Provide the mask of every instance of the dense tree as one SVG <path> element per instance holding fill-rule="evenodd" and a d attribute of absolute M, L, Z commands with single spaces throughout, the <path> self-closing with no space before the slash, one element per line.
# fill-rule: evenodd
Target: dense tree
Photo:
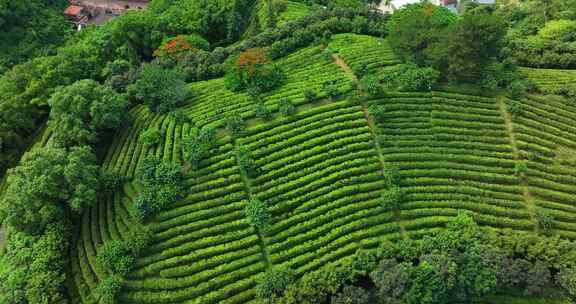
<path fill-rule="evenodd" d="M 206 158 L 210 155 L 210 150 L 213 146 L 215 141 L 215 129 L 210 127 L 205 127 L 201 129 L 194 128 L 190 134 L 184 138 L 182 148 L 183 155 L 185 160 L 191 165 L 193 169 L 198 169 L 201 161 Z"/>
<path fill-rule="evenodd" d="M 24 156 L 20 165 L 9 172 L 7 188 L 1 204 L 2 215 L 6 217 L 7 223 L 16 229 L 36 233 L 41 233 L 46 225 L 68 215 L 72 212 L 79 213 L 85 208 L 95 203 L 96 199 L 96 191 L 98 187 L 98 168 L 96 164 L 96 158 L 89 147 L 73 147 L 70 152 L 60 148 L 46 148 L 39 150 L 33 150 Z"/>
<path fill-rule="evenodd" d="M 264 49 L 252 48 L 243 52 L 233 61 L 228 64 L 226 75 L 226 86 L 233 91 L 238 91 L 246 89 L 256 90 L 261 93 L 269 91 L 281 85 L 285 78 L 284 74 L 279 67 L 272 63 Z"/>
<path fill-rule="evenodd" d="M 54 139 L 60 144 L 64 146 L 95 143 L 98 139 L 98 134 L 104 131 L 117 129 L 120 125 L 125 114 L 126 103 L 125 98 L 114 91 L 110 88 L 103 86 L 92 80 L 81 80 L 69 86 L 57 90 L 48 101 L 51 108 L 50 117 L 47 125 L 55 131 Z"/>
<path fill-rule="evenodd" d="M 182 167 L 178 165 L 160 161 L 152 157 L 144 160 L 137 169 L 136 176 L 137 181 L 143 186 L 143 191 L 133 204 L 130 210 L 134 217 L 142 221 L 147 219 L 155 215 L 183 197 L 184 191 L 182 183 L 183 181 Z"/>
<path fill-rule="evenodd" d="M 354 286 L 345 286 L 342 290 L 342 292 L 337 295 L 332 297 L 329 304 L 368 304 L 373 303 L 369 292 L 362 288 Z"/>
<path fill-rule="evenodd" d="M 440 7 L 427 3 L 421 4 L 411 4 L 393 14 L 387 25 L 389 33 L 389 41 L 396 53 L 405 59 L 421 64 L 427 62 L 426 52 L 429 46 L 438 41 L 442 38 L 440 34 L 450 25 L 456 22 L 457 18 L 454 14 L 444 7 Z"/>
<path fill-rule="evenodd" d="M 136 101 L 144 103 L 152 112 L 161 113 L 166 113 L 173 110 L 191 95 L 184 80 L 184 75 L 174 70 L 164 69 L 158 66 L 151 64 L 145 64 L 140 75 L 134 84 L 128 87 L 129 96 Z"/>
<path fill-rule="evenodd" d="M 290 268 L 283 266 L 276 266 L 259 275 L 256 280 L 256 294 L 258 298 L 269 301 L 270 303 L 274 303 L 274 299 L 282 295 L 284 291 L 290 283 L 294 280 L 295 276 L 294 272 Z"/>
<path fill-rule="evenodd" d="M 486 66 L 499 55 L 506 29 L 504 22 L 499 16 L 491 14 L 482 13 L 478 14 L 468 14 L 442 31 L 443 35 L 438 41 L 433 43 L 429 50 L 426 53 L 433 66 L 444 72 L 450 79 L 462 81 L 474 81 Z"/>

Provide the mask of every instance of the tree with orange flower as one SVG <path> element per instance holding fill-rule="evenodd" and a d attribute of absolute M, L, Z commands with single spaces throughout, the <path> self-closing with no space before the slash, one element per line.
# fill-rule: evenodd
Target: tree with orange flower
<path fill-rule="evenodd" d="M 285 78 L 283 73 L 277 66 L 272 63 L 264 49 L 258 48 L 251 48 L 241 53 L 233 62 L 229 64 L 226 76 L 226 84 L 229 89 L 233 91 L 238 91 L 249 88 L 254 89 L 259 92 L 264 92 L 269 91 L 281 85 Z"/>

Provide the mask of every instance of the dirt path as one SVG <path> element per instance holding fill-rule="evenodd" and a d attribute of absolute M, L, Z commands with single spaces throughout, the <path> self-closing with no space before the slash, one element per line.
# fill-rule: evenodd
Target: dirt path
<path fill-rule="evenodd" d="M 357 77 L 354 73 L 352 69 L 348 66 L 342 58 L 336 54 L 333 54 L 332 56 L 334 60 L 335 64 L 337 64 L 347 75 L 351 76 L 354 80 L 354 81 L 358 82 L 358 78 Z"/>
<path fill-rule="evenodd" d="M 504 119 L 505 123 L 505 127 L 510 140 L 510 142 L 513 152 L 513 157 L 517 163 L 523 161 L 520 154 L 517 144 L 517 140 L 515 135 L 513 123 L 511 115 L 506 108 L 505 97 L 499 96 L 497 98 L 497 102 L 501 115 Z M 538 233 L 538 226 L 536 216 L 536 210 L 534 200 L 529 190 L 529 186 L 525 178 L 519 177 L 524 199 L 526 202 L 527 209 L 529 213 L 531 221 L 534 223 L 534 230 Z"/>
<path fill-rule="evenodd" d="M 364 114 L 366 120 L 371 132 L 371 136 L 376 150 L 381 167 L 383 175 L 384 175 L 386 168 L 386 163 L 380 146 L 377 139 L 377 127 L 373 117 L 369 112 L 367 103 L 362 103 L 362 110 Z M 358 79 L 351 68 L 349 67 L 341 57 L 336 54 L 333 54 L 334 61 L 343 71 L 354 79 L 354 81 L 358 82 Z M 394 212 L 395 220 L 400 230 L 401 238 L 406 239 L 407 237 L 405 227 L 402 220 L 401 210 L 395 210 Z"/>

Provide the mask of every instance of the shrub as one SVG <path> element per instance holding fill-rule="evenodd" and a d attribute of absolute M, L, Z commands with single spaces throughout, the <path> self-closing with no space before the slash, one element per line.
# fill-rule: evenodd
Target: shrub
<path fill-rule="evenodd" d="M 238 149 L 237 153 L 237 157 L 238 163 L 243 174 L 247 175 L 248 176 L 253 177 L 256 175 L 257 171 L 255 164 L 255 162 L 250 152 L 247 147 L 243 146 L 239 146 Z"/>
<path fill-rule="evenodd" d="M 526 177 L 525 176 L 527 171 L 527 165 L 525 161 L 517 161 L 515 164 L 515 175 L 522 179 Z"/>
<path fill-rule="evenodd" d="M 377 122 L 382 123 L 385 121 L 386 117 L 386 110 L 385 106 L 376 104 L 373 104 L 369 106 L 368 110 L 370 114 L 374 117 Z"/>
<path fill-rule="evenodd" d="M 247 204 L 244 211 L 249 223 L 253 226 L 259 229 L 263 229 L 267 227 L 270 217 L 270 216 L 267 210 L 267 206 L 262 201 L 255 199 L 250 199 Z"/>
<path fill-rule="evenodd" d="M 127 90 L 128 95 L 131 99 L 145 104 L 151 112 L 163 114 L 173 110 L 188 98 L 190 94 L 184 80 L 184 75 L 174 70 L 164 69 L 158 66 L 151 64 L 144 64 L 140 75 L 134 84 L 129 86 Z"/>
<path fill-rule="evenodd" d="M 402 191 L 400 187 L 398 186 L 392 186 L 392 187 L 382 194 L 381 197 L 382 206 L 387 210 L 399 210 L 402 200 Z"/>
<path fill-rule="evenodd" d="M 135 228 L 131 229 L 126 239 L 126 245 L 128 249 L 129 249 L 133 256 L 139 256 L 145 248 L 152 244 L 153 236 L 152 231 L 146 227 L 142 227 L 140 228 Z"/>
<path fill-rule="evenodd" d="M 330 304 L 368 304 L 373 303 L 371 296 L 369 291 L 364 289 L 360 287 L 352 286 L 345 286 L 341 292 L 331 298 Z"/>
<path fill-rule="evenodd" d="M 163 134 L 156 128 L 152 128 L 145 130 L 140 136 L 140 140 L 144 146 L 148 146 L 146 147 L 157 145 L 162 139 L 163 138 Z"/>
<path fill-rule="evenodd" d="M 384 171 L 384 178 L 387 183 L 391 186 L 400 186 L 401 179 L 400 170 L 396 167 L 392 166 L 388 166 Z"/>
<path fill-rule="evenodd" d="M 368 74 L 369 70 L 368 64 L 364 62 L 354 67 L 353 70 L 354 74 L 359 78 L 362 78 Z"/>
<path fill-rule="evenodd" d="M 154 210 L 153 205 L 149 198 L 141 195 L 137 198 L 134 201 L 129 209 L 131 216 L 140 221 L 144 221 L 147 217 L 148 218 L 154 214 Z"/>
<path fill-rule="evenodd" d="M 293 271 L 289 268 L 284 266 L 274 266 L 273 268 L 268 270 L 264 273 L 260 274 L 256 279 L 256 294 L 259 299 L 270 299 L 282 296 L 288 285 L 292 283 L 295 279 L 295 275 Z"/>
<path fill-rule="evenodd" d="M 278 108 L 281 115 L 286 116 L 290 116 L 296 113 L 296 108 L 290 99 L 286 98 L 282 98 L 278 100 Z"/>
<path fill-rule="evenodd" d="M 538 35 L 544 39 L 566 42 L 572 42 L 576 40 L 576 21 L 572 20 L 552 20 L 548 21 L 544 27 L 540 29 Z"/>
<path fill-rule="evenodd" d="M 117 303 L 117 297 L 122 287 L 123 278 L 118 275 L 111 275 L 103 280 L 99 283 L 96 289 L 96 293 L 100 299 L 100 302 L 104 304 L 113 304 Z"/>
<path fill-rule="evenodd" d="M 526 85 L 523 81 L 518 80 L 511 82 L 507 89 L 509 97 L 516 100 L 524 98 L 527 90 L 527 86 Z"/>
<path fill-rule="evenodd" d="M 192 121 L 190 119 L 183 110 L 179 109 L 177 110 L 171 111 L 169 114 L 170 119 L 172 119 L 176 124 L 180 124 L 189 123 Z"/>
<path fill-rule="evenodd" d="M 316 100 L 318 98 L 317 95 L 316 91 L 315 91 L 312 89 L 306 89 L 303 93 L 304 97 L 306 102 L 312 102 Z"/>
<path fill-rule="evenodd" d="M 372 96 L 377 96 L 381 95 L 382 91 L 382 86 L 381 88 L 380 82 L 377 76 L 373 75 L 367 75 L 363 77 L 362 77 L 361 81 L 360 81 L 362 89 L 369 93 Z"/>
<path fill-rule="evenodd" d="M 131 252 L 123 242 L 117 241 L 113 241 L 105 244 L 98 250 L 97 259 L 98 263 L 104 268 L 110 272 L 116 274 L 122 275 L 126 275 L 131 269 L 134 264 L 135 259 Z"/>
<path fill-rule="evenodd" d="M 384 77 L 385 86 L 402 91 L 430 91 L 438 81 L 441 73 L 430 67 L 420 67 L 414 64 L 410 63 L 408 64 L 401 65 L 399 69 L 394 71 L 388 72 Z"/>
<path fill-rule="evenodd" d="M 226 129 L 230 132 L 231 132 L 233 136 L 238 136 L 243 132 L 244 126 L 244 122 L 241 116 L 238 114 L 233 113 L 233 114 L 228 115 L 225 120 Z"/>
<path fill-rule="evenodd" d="M 154 158 L 146 158 L 138 168 L 136 172 L 136 178 L 143 186 L 143 192 L 134 202 L 131 209 L 132 215 L 140 220 L 144 220 L 149 217 L 153 216 L 165 209 L 174 202 L 182 198 L 183 194 L 183 181 L 182 168 L 178 165 L 160 161 Z"/>
<path fill-rule="evenodd" d="M 215 136 L 216 130 L 210 127 L 205 127 L 201 129 L 194 129 L 192 133 L 184 137 L 182 146 L 184 159 L 191 164 L 192 168 L 196 169 L 200 166 L 200 161 L 204 159 L 209 156 L 211 147 L 214 145 L 215 140 Z"/>
<path fill-rule="evenodd" d="M 54 137 L 57 143 L 67 147 L 72 145 L 89 144 L 97 143 L 98 138 L 98 134 L 103 131 L 114 130 L 120 127 L 126 107 L 126 101 L 123 95 L 120 95 L 110 88 L 101 85 L 95 81 L 91 80 L 81 80 L 69 86 L 59 88 L 48 100 L 51 110 L 48 125 L 55 130 Z"/>
<path fill-rule="evenodd" d="M 569 294 L 571 298 L 576 298 L 576 269 L 572 268 L 565 268 L 560 271 L 557 277 L 557 281 L 560 286 Z"/>
<path fill-rule="evenodd" d="M 264 103 L 257 103 L 255 107 L 255 113 L 256 117 L 260 118 L 264 120 L 271 120 L 272 118 L 272 114 L 270 110 L 268 109 Z"/>
<path fill-rule="evenodd" d="M 334 61 L 333 54 L 334 54 L 332 50 L 330 48 L 326 47 L 322 52 L 322 55 L 325 61 L 326 60 L 328 62 L 332 62 Z"/>
<path fill-rule="evenodd" d="M 554 217 L 549 213 L 545 211 L 541 210 L 539 210 L 536 214 L 536 218 L 538 227 L 544 232 L 548 232 L 552 230 L 554 227 Z"/>

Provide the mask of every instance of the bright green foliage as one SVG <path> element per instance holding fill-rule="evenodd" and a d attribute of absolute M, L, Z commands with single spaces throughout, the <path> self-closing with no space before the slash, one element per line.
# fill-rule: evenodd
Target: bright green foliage
<path fill-rule="evenodd" d="M 546 39 L 559 41 L 564 42 L 571 42 L 576 41 L 576 20 L 553 20 L 548 22 L 547 22 L 545 26 L 539 30 L 539 34 L 542 38 Z"/>
<path fill-rule="evenodd" d="M 520 73 L 526 77 L 530 82 L 534 84 L 536 90 L 544 94 L 549 94 L 562 95 L 574 98 L 576 97 L 576 79 L 576 70 L 561 70 L 543 69 L 521 68 Z"/>
<path fill-rule="evenodd" d="M 338 53 L 338 54 L 354 72 L 355 76 L 361 79 L 368 74 L 373 75 L 381 79 L 383 74 L 391 68 L 401 62 L 390 46 L 389 39 L 384 39 L 366 35 L 349 34 L 341 34 L 333 35 L 329 45 L 331 49 Z"/>
<path fill-rule="evenodd" d="M 100 301 L 104 304 L 113 304 L 117 303 L 117 297 L 122 287 L 122 282 L 123 280 L 121 276 L 114 274 L 101 281 L 98 286 L 95 292 L 100 297 Z"/>
<path fill-rule="evenodd" d="M 269 225 L 270 216 L 268 212 L 267 207 L 265 203 L 257 199 L 250 199 L 247 203 L 246 207 L 245 207 L 244 211 L 249 223 L 253 226 L 259 229 L 264 229 Z"/>
<path fill-rule="evenodd" d="M 20 165 L 10 171 L 8 179 L 8 187 L 2 201 L 2 212 L 9 224 L 17 229 L 33 232 L 41 232 L 46 225 L 72 211 L 79 213 L 88 206 L 94 204 L 96 200 L 96 191 L 98 187 L 98 170 L 96 164 L 96 158 L 89 147 L 74 148 L 69 152 L 63 149 L 55 148 L 46 148 L 39 150 L 33 150 L 25 155 Z"/>
<path fill-rule="evenodd" d="M 257 277 L 256 282 L 257 282 L 256 289 L 256 294 L 259 299 L 267 300 L 271 300 L 276 297 L 282 296 L 283 292 L 288 286 L 288 285 L 294 281 L 294 273 L 290 268 L 281 266 L 276 266 Z"/>
<path fill-rule="evenodd" d="M 69 86 L 58 89 L 51 97 L 48 102 L 51 108 L 50 118 L 48 122 L 48 126 L 56 130 L 54 138 L 58 143 L 64 146 L 95 143 L 98 138 L 98 133 L 104 131 L 117 129 L 120 125 L 125 114 L 126 101 L 123 96 L 118 94 L 110 88 L 103 86 L 92 80 L 81 80 Z"/>
<path fill-rule="evenodd" d="M 173 110 L 191 95 L 187 87 L 182 74 L 174 70 L 165 69 L 151 64 L 145 64 L 142 69 L 141 74 L 133 85 L 129 86 L 127 90 L 130 97 L 134 100 L 145 104 L 152 112 L 161 113 L 166 113 Z"/>
<path fill-rule="evenodd" d="M 157 128 L 152 128 L 145 130 L 140 136 L 140 142 L 147 147 L 152 146 L 159 144 L 162 139 L 163 135 Z"/>

